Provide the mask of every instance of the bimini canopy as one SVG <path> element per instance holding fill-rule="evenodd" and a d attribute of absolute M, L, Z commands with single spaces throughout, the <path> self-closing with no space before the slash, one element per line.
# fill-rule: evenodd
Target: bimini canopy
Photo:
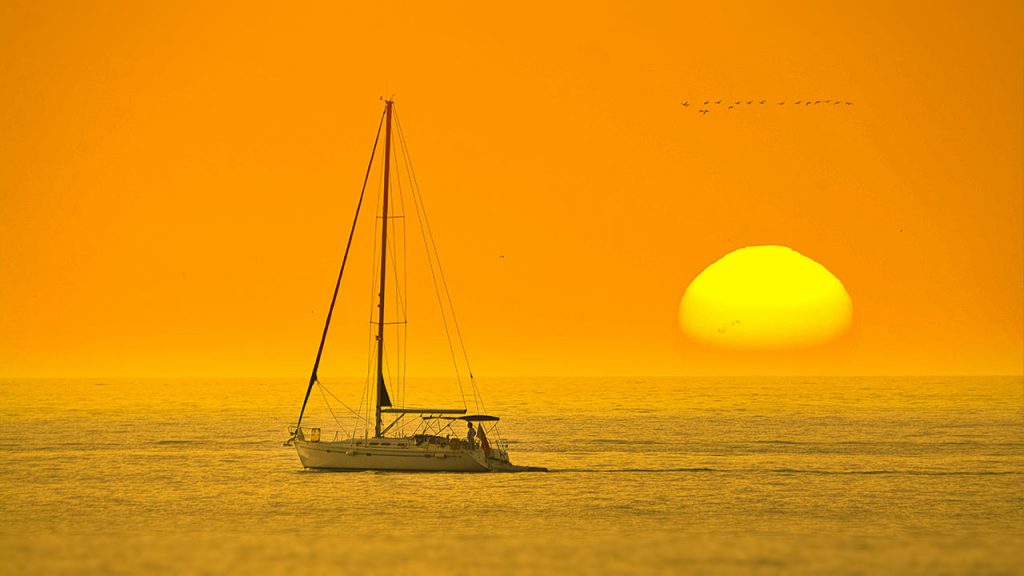
<path fill-rule="evenodd" d="M 499 417 L 479 414 L 469 415 L 456 417 L 444 416 L 423 416 L 424 420 L 430 419 L 461 420 L 471 422 L 492 422 L 499 421 Z"/>
<path fill-rule="evenodd" d="M 412 414 L 431 414 L 435 415 L 442 414 L 464 414 L 468 411 L 465 409 L 446 409 L 424 408 L 389 408 L 381 408 L 381 413 Z"/>

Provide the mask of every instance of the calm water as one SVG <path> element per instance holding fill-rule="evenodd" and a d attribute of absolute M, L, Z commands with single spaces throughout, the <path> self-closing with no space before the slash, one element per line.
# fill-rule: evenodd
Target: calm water
<path fill-rule="evenodd" d="M 1012 378 L 720 379 L 526 379 L 487 381 L 484 386 L 489 410 L 503 416 L 503 434 L 511 443 L 512 462 L 550 467 L 551 473 L 489 475 L 309 472 L 301 469 L 293 449 L 280 446 L 302 396 L 303 382 L 268 380 L 44 380 L 0 380 L 0 571 L 6 574 L 217 573 L 246 574 L 346 574 L 358 569 L 416 574 L 657 573 L 1021 573 L 1024 559 L 1024 379 Z"/>

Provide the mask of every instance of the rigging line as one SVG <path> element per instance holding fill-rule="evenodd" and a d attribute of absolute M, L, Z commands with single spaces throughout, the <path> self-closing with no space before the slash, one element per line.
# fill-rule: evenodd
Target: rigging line
<path fill-rule="evenodd" d="M 401 252 L 404 257 L 399 261 L 403 264 L 400 277 L 398 267 L 395 265 L 396 286 L 400 284 L 403 288 L 406 297 L 403 301 L 400 297 L 399 302 L 404 323 L 408 324 L 408 256 L 407 241 L 406 208 L 404 202 L 405 190 L 402 185 L 401 170 L 396 170 L 395 177 L 397 196 L 402 215 L 401 224 L 401 235 L 402 247 Z M 405 408 L 407 386 L 408 354 L 408 326 L 396 330 L 399 347 L 397 355 L 397 360 L 399 368 L 398 375 L 399 380 L 397 384 L 401 397 L 401 406 Z M 399 148 L 395 147 L 394 157 L 397 167 L 398 163 Z M 394 248 L 397 252 L 397 242 L 393 242 Z M 394 106 L 392 112 L 395 113 Z"/>
<path fill-rule="evenodd" d="M 322 393 L 326 391 L 332 398 L 346 410 L 352 413 L 356 418 L 360 417 L 358 412 L 354 410 L 346 404 L 332 392 L 330 387 L 325 386 L 323 382 L 316 382 L 316 387 L 321 388 Z M 328 403 L 328 409 L 332 406 Z M 334 412 L 332 409 L 331 413 L 333 416 Z M 334 419 L 338 419 L 336 415 Z M 327 400 L 325 397 L 325 401 Z"/>
<path fill-rule="evenodd" d="M 376 207 L 376 217 L 374 221 L 373 244 L 372 251 L 370 252 L 371 264 L 370 270 L 372 271 L 368 304 L 369 318 L 371 322 L 374 317 L 374 303 L 377 298 L 377 288 L 379 269 L 379 262 L 376 257 L 378 245 L 379 233 L 379 229 L 380 225 L 383 220 L 379 214 L 382 210 L 383 192 L 383 168 L 378 178 L 378 191 Z M 370 334 L 372 337 L 373 333 L 371 328 Z"/>
<path fill-rule="evenodd" d="M 339 398 L 328 388 L 321 383 L 318 383 L 319 387 L 333 398 L 356 417 L 362 419 L 362 416 L 357 412 L 351 408 L 344 402 Z"/>
<path fill-rule="evenodd" d="M 328 313 L 307 389 L 295 429 L 299 429 L 312 387 L 318 378 L 318 370 L 340 286 L 354 235 L 366 188 L 380 136 L 381 128 L 383 126 L 384 116 L 382 116 L 374 142 L 357 205 L 341 266 L 334 290 Z"/>
<path fill-rule="evenodd" d="M 372 368 L 372 361 L 373 339 L 368 337 L 367 352 L 367 371 L 362 391 L 360 393 L 360 402 L 357 415 L 368 425 L 368 418 L 362 417 L 362 411 L 368 395 L 370 375 Z M 353 427 L 352 436 L 354 439 L 359 423 L 358 419 Z"/>
<path fill-rule="evenodd" d="M 393 268 L 397 271 L 398 267 L 396 250 L 395 246 L 396 242 L 391 242 L 389 246 L 389 254 Z M 396 302 L 400 307 L 402 301 L 401 292 L 398 279 L 396 277 L 393 282 Z M 386 372 L 388 376 L 388 380 L 394 384 L 398 376 L 391 373 L 390 369 L 390 365 L 385 362 Z M 396 323 L 396 334 L 395 343 L 399 350 L 401 349 L 400 333 L 401 329 Z M 385 346 L 385 358 L 387 355 L 387 346 Z M 384 322 L 385 326 L 391 324 L 390 322 Z M 400 380 L 396 381 L 400 384 Z"/>
<path fill-rule="evenodd" d="M 374 368 L 373 361 L 373 352 L 374 344 L 372 324 L 369 324 L 367 330 L 367 365 L 363 388 L 360 393 L 360 401 L 358 410 L 361 418 L 365 423 L 368 419 L 369 407 L 370 381 L 372 372 Z M 371 271 L 375 270 L 375 260 L 372 255 L 376 253 L 377 231 L 380 220 L 379 216 L 382 184 L 382 177 L 378 172 L 378 190 L 374 221 L 373 248 L 371 252 Z M 375 275 L 371 275 L 371 279 L 368 304 L 367 308 L 371 322 L 373 317 L 373 298 L 376 280 Z M 354 439 L 360 423 L 357 419 L 353 427 L 352 436 Z M 364 406 L 367 416 L 363 417 Z M 367 423 L 363 432 L 369 428 Z"/>
<path fill-rule="evenodd" d="M 439 272 L 442 280 L 442 284 L 449 306 L 449 310 L 455 325 L 462 352 L 468 368 L 471 374 L 471 368 L 458 324 L 454 309 L 443 268 L 429 222 L 422 195 L 419 191 L 418 182 L 404 136 L 400 122 L 396 119 L 402 146 L 406 156 L 406 167 L 413 182 L 414 199 L 418 199 L 420 207 L 422 211 L 427 235 L 430 240 L 430 244 L 433 249 L 433 255 L 437 262 Z"/>
<path fill-rule="evenodd" d="M 402 185 L 401 171 L 396 169 L 394 176 L 394 184 L 392 190 L 397 198 L 402 215 L 401 229 L 402 233 L 401 237 L 403 258 L 396 257 L 399 252 L 397 237 L 390 245 L 391 249 L 392 264 L 395 272 L 396 303 L 404 325 L 408 322 L 408 292 L 407 271 L 408 255 L 407 251 L 404 196 L 404 189 Z M 396 370 L 394 386 L 396 391 L 401 397 L 400 406 L 405 407 L 405 401 L 408 343 L 408 326 L 396 330 L 397 351 L 396 356 Z M 394 159 L 397 167 L 399 159 L 399 149 L 395 146 Z M 401 269 L 398 262 L 402 263 Z M 407 297 L 402 297 L 403 292 Z M 396 235 L 399 230 L 395 229 Z"/>
<path fill-rule="evenodd" d="M 464 407 L 467 406 L 463 387 L 461 381 L 461 377 L 444 308 L 443 302 L 441 298 L 439 286 L 434 268 L 434 263 L 430 251 L 430 246 L 427 241 L 426 231 L 428 227 L 424 225 L 425 215 L 421 209 L 422 197 L 416 192 L 415 175 L 411 171 L 413 185 L 412 189 L 414 204 L 421 232 L 428 258 L 428 263 L 432 278 L 446 336 L 449 345 L 450 353 Z M 400 121 L 396 117 L 399 145 L 403 148 L 408 169 L 411 164 Z"/>
<path fill-rule="evenodd" d="M 359 409 L 361 413 L 365 405 L 367 416 L 362 420 L 367 424 L 363 431 L 368 433 L 371 393 L 370 382 L 376 368 L 374 351 L 375 347 L 375 338 L 373 329 L 374 305 L 378 276 L 378 262 L 375 256 L 377 252 L 379 226 L 382 219 L 380 215 L 382 205 L 383 189 L 383 168 L 378 175 L 378 190 L 374 221 L 373 248 L 370 254 L 371 264 L 370 268 L 372 272 L 367 310 L 369 314 L 369 320 L 367 336 L 367 371 L 363 389 L 361 392 Z M 360 422 L 357 421 L 353 429 L 353 438 Z"/>
<path fill-rule="evenodd" d="M 406 300 L 402 298 L 402 291 L 398 281 L 396 279 L 395 286 L 396 302 L 403 313 L 402 316 L 405 319 Z M 390 249 L 389 254 L 391 258 L 391 262 L 397 277 L 398 269 L 399 271 L 398 262 L 399 260 L 397 256 L 398 250 L 396 246 L 397 242 L 392 242 L 389 247 Z M 400 193 L 400 183 L 396 173 L 396 184 L 395 188 L 398 188 Z"/>
<path fill-rule="evenodd" d="M 444 334 L 449 346 L 449 350 L 459 386 L 459 391 L 463 399 L 463 403 L 465 407 L 465 393 L 462 387 L 462 376 L 459 369 L 459 364 L 456 360 L 451 331 L 447 325 L 447 316 L 440 295 L 440 289 L 437 281 L 437 277 L 433 267 L 436 254 L 432 254 L 426 236 L 427 227 L 423 224 L 425 214 L 421 214 L 420 207 L 422 196 L 417 203 L 418 196 L 415 172 L 410 169 L 412 164 L 408 144 L 404 138 L 404 133 L 401 128 L 396 112 L 394 116 L 398 129 L 398 135 L 399 145 L 403 153 L 402 159 L 407 171 L 410 175 L 411 189 L 413 193 L 413 202 L 417 211 L 416 215 L 420 225 L 420 232 L 427 257 L 427 262 L 430 266 L 430 274 L 434 287 L 434 293 L 437 299 L 437 306 L 441 316 L 441 321 L 444 327 Z"/>
<path fill-rule="evenodd" d="M 369 383 L 369 373 L 371 366 L 372 342 L 370 342 L 367 361 L 367 374 L 362 391 L 360 393 L 360 403 L 358 409 L 357 415 L 368 427 L 368 416 L 365 417 L 362 415 L 364 404 L 368 395 Z M 354 439 L 360 422 L 357 420 L 353 427 L 352 436 Z"/>
<path fill-rule="evenodd" d="M 407 378 L 408 366 L 408 352 L 409 348 L 408 343 L 408 326 L 405 326 L 403 331 L 405 343 L 403 349 L 403 355 L 401 360 L 402 372 L 402 377 L 403 399 L 402 408 L 406 407 Z M 405 257 L 403 261 L 402 282 L 408 291 L 408 262 L 407 221 L 404 217 L 401 222 L 402 228 L 402 235 L 403 253 Z M 405 193 L 403 188 L 399 197 L 403 217 L 406 213 L 406 207 L 404 203 L 404 199 Z M 408 298 L 406 298 L 403 315 L 407 323 L 408 321 Z M 403 434 L 406 422 L 403 420 L 402 427 Z M 399 152 L 396 147 L 396 157 Z"/>
<path fill-rule="evenodd" d="M 396 278 L 393 283 L 395 290 L 396 304 L 401 313 L 401 323 L 407 322 L 405 311 L 407 307 L 407 298 L 403 298 L 402 282 L 398 277 L 399 265 L 397 241 L 392 241 L 389 246 L 389 254 Z M 402 330 L 399 326 L 396 330 L 396 336 L 395 340 L 397 349 L 396 369 L 395 374 L 391 374 L 389 368 L 388 373 L 389 379 L 394 376 L 393 382 L 396 393 L 401 393 L 402 381 L 401 372 Z M 397 192 L 401 199 L 401 182 L 396 169 L 394 186 L 392 186 L 392 192 Z M 394 150 L 396 164 L 398 151 Z M 407 258 L 401 260 L 404 262 Z"/>
<path fill-rule="evenodd" d="M 426 212 L 425 205 L 419 190 L 418 182 L 404 136 L 404 132 L 400 120 L 396 118 L 400 142 L 407 161 L 407 169 L 411 176 L 414 200 L 418 199 L 420 208 L 423 213 L 423 219 L 437 263 L 443 287 L 448 301 L 449 309 L 456 331 L 460 346 L 469 374 L 471 385 L 478 412 L 482 405 L 487 410 L 477 388 L 462 335 L 460 326 L 455 313 L 450 291 L 447 285 L 446 279 Z"/>
<path fill-rule="evenodd" d="M 342 424 L 337 417 L 332 408 L 329 401 L 324 393 L 324 389 L 322 385 L 319 385 L 318 387 L 324 400 L 324 402 L 331 414 L 336 424 L 339 428 L 343 428 Z"/>
<path fill-rule="evenodd" d="M 401 330 L 403 341 L 401 364 L 402 408 L 406 407 L 408 360 L 409 339 L 408 330 L 408 296 L 403 307 L 403 314 L 406 324 Z M 408 291 L 408 263 L 407 230 L 406 221 L 403 217 L 402 223 L 402 250 L 405 257 L 402 262 L 403 266 L 402 275 L 402 283 Z M 400 203 L 405 214 L 404 197 L 404 191 L 400 196 Z M 404 433 L 405 423 L 403 420 L 401 431 Z"/>

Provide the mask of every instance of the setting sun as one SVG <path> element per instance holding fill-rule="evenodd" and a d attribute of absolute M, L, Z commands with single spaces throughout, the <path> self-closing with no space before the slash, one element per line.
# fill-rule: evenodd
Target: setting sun
<path fill-rule="evenodd" d="M 731 252 L 706 268 L 689 285 L 680 304 L 680 324 L 686 334 L 698 341 L 734 348 L 789 348 L 811 346 L 825 343 L 839 336 L 849 327 L 852 316 L 852 302 L 842 283 L 822 265 L 792 249 L 782 246 L 751 246 Z"/>

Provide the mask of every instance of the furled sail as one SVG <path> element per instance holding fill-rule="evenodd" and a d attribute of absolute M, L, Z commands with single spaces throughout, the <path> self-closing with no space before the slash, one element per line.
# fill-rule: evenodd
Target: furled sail
<path fill-rule="evenodd" d="M 391 407 L 392 403 L 384 381 L 383 375 L 378 375 L 378 388 L 377 392 L 379 400 L 379 405 L 383 407 Z"/>

